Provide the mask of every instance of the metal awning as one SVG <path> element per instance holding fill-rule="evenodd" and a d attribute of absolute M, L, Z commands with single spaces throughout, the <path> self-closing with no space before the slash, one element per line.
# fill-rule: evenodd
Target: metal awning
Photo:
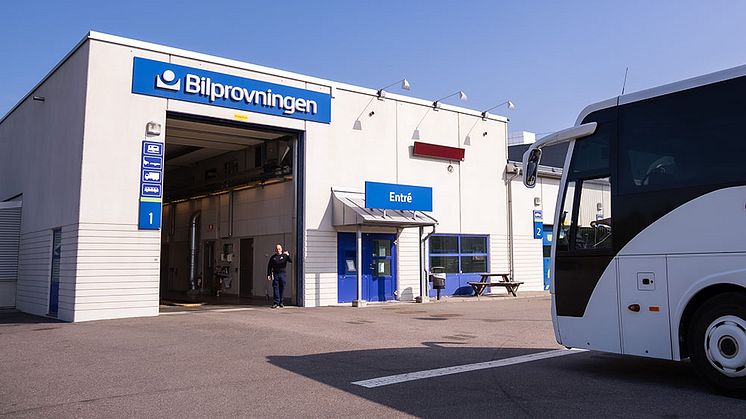
<path fill-rule="evenodd" d="M 338 189 L 332 188 L 333 202 L 333 226 L 368 225 L 398 227 L 412 227 L 433 226 L 438 224 L 437 220 L 427 213 L 421 211 L 387 210 L 365 208 L 365 195 L 363 192 Z"/>

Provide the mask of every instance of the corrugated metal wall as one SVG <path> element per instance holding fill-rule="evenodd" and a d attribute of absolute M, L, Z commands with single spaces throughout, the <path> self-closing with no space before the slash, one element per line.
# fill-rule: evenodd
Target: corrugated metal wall
<path fill-rule="evenodd" d="M 399 299 L 403 301 L 410 301 L 419 296 L 420 290 L 419 266 L 420 262 L 419 257 L 419 228 L 408 228 L 403 230 L 399 237 L 397 248 L 398 254 L 397 266 L 398 286 L 400 294 Z M 424 231 L 428 232 L 429 228 Z"/>
<path fill-rule="evenodd" d="M 321 306 L 337 304 L 337 231 L 306 230 L 304 270 L 305 277 L 304 284 L 305 292 L 304 305 L 309 306 Z"/>
<path fill-rule="evenodd" d="M 0 203 L 0 307 L 15 307 L 16 284 L 18 276 L 19 247 L 20 241 L 21 213 L 21 202 L 10 202 L 6 203 Z"/>

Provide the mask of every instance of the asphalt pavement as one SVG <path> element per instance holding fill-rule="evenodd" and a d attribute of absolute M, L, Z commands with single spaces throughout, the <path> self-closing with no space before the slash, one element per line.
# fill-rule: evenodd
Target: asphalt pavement
<path fill-rule="evenodd" d="M 701 417 L 744 417 L 746 402 L 714 394 L 700 383 L 689 364 L 590 352 L 566 353 L 562 356 L 511 364 L 516 361 L 562 349 L 554 340 L 547 296 L 529 298 L 492 297 L 425 304 L 391 303 L 358 308 L 344 307 L 270 309 L 263 307 L 213 307 L 203 310 L 167 310 L 159 317 L 68 324 L 10 312 L 0 313 L 0 416 L 7 417 L 392 417 Z M 355 383 L 384 377 L 384 384 L 370 388 Z"/>

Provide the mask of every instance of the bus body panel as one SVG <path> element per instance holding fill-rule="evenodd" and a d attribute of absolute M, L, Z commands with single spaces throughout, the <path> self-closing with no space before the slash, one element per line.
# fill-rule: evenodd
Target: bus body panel
<path fill-rule="evenodd" d="M 644 356 L 663 359 L 671 359 L 672 350 L 671 346 L 670 322 L 666 267 L 666 258 L 662 256 L 629 256 L 617 258 L 619 273 L 618 277 L 619 293 L 620 298 L 619 309 L 622 332 L 622 354 Z"/>
<path fill-rule="evenodd" d="M 746 252 L 732 254 L 674 255 L 667 257 L 667 268 L 669 280 L 669 304 L 671 308 L 671 320 L 670 333 L 673 338 L 679 337 L 682 317 L 688 305 L 699 292 L 711 286 L 726 284 L 738 286 L 746 289 Z M 681 355 L 679 345 L 673 344 L 672 360 L 681 360 Z M 676 342 L 675 338 L 671 341 Z"/>
<path fill-rule="evenodd" d="M 621 347 L 618 304 L 617 267 L 616 261 L 611 262 L 601 276 L 592 293 L 582 317 L 568 316 L 560 316 L 556 314 L 556 295 L 553 296 L 553 308 L 554 322 L 561 337 L 559 343 L 568 347 L 576 348 L 591 349 L 615 353 L 621 353 Z"/>

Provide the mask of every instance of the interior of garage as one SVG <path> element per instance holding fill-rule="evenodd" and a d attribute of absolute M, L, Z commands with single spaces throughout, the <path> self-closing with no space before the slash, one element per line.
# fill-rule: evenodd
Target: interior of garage
<path fill-rule="evenodd" d="M 280 130 L 266 129 L 228 121 L 200 118 L 178 114 L 169 114 L 166 119 L 161 252 L 160 294 L 162 301 L 195 301 L 224 304 L 242 304 L 263 303 L 272 298 L 272 286 L 266 275 L 267 262 L 279 242 L 294 256 L 293 245 L 296 241 L 297 188 L 296 184 L 298 135 Z M 284 297 L 287 304 L 297 304 L 294 267 L 291 263 L 288 272 L 288 282 Z"/>

